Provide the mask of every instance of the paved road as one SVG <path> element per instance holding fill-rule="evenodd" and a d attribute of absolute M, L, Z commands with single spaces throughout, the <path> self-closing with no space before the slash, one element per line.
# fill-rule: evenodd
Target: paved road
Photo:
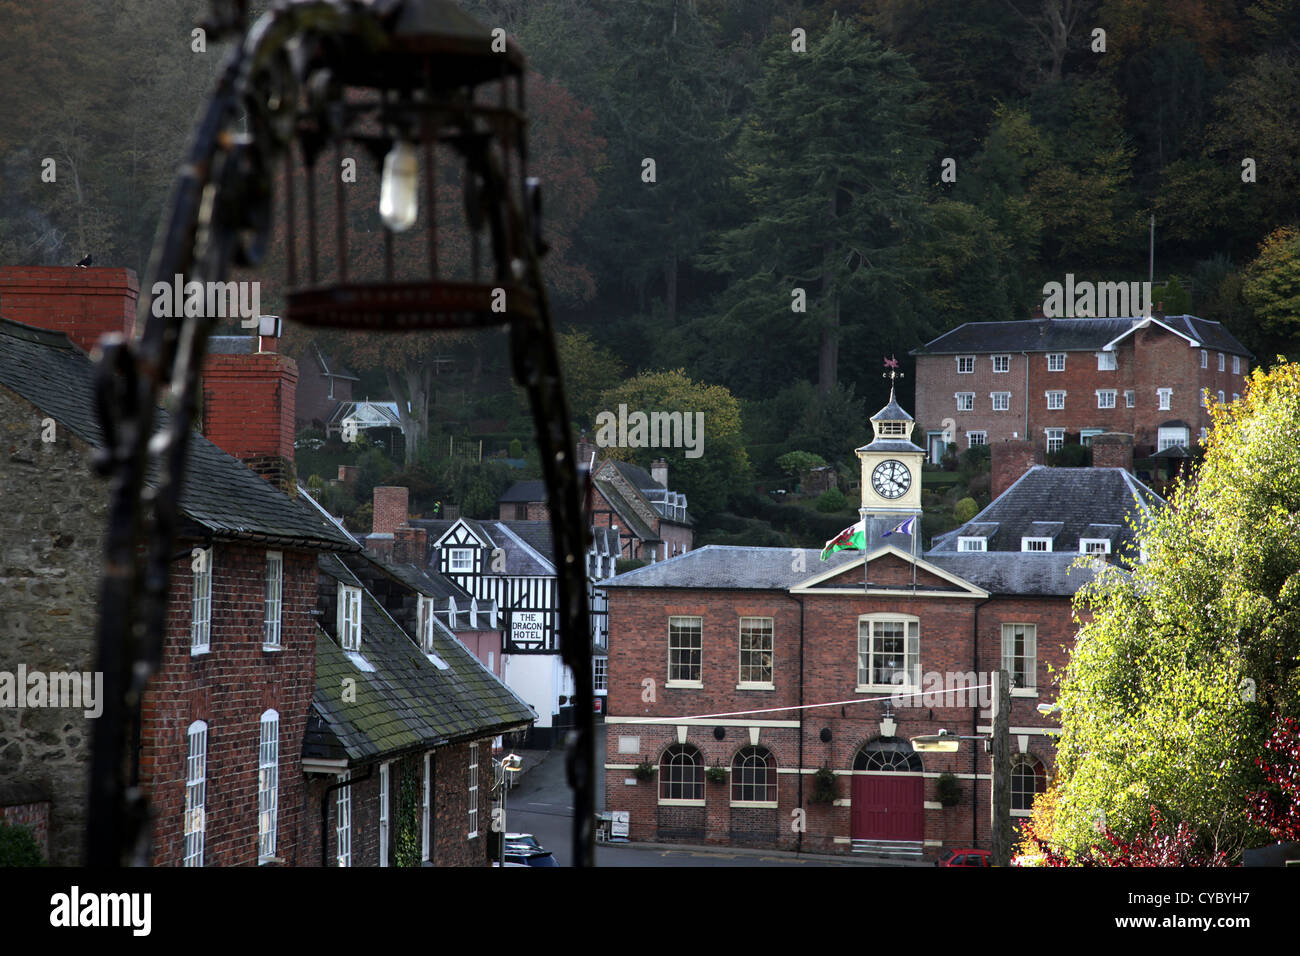
<path fill-rule="evenodd" d="M 519 785 L 508 795 L 506 825 L 510 832 L 530 832 L 551 852 L 562 867 L 571 865 L 572 819 L 571 791 L 564 779 L 562 754 L 556 750 L 542 762 L 527 771 Z M 866 862 L 859 859 L 836 860 L 816 857 L 798 857 L 782 854 L 757 854 L 752 851 L 733 851 L 726 848 L 685 847 L 671 849 L 597 844 L 596 865 L 603 867 L 793 867 L 862 866 Z M 875 863 L 875 865 L 917 865 L 901 863 Z"/>

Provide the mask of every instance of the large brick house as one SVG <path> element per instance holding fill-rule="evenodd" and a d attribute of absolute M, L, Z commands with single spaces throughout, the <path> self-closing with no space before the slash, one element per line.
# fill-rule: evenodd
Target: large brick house
<path fill-rule="evenodd" d="M 915 350 L 916 415 L 925 436 L 925 447 L 931 463 L 941 459 L 947 441 L 961 448 L 1009 440 L 1029 440 L 1050 453 L 1069 440 L 1087 442 L 1102 431 L 1132 433 L 1139 459 L 1175 446 L 1187 447 L 1203 439 L 1210 423 L 1204 397 L 1229 402 L 1242 393 L 1253 356 L 1221 323 L 1188 315 L 1161 315 L 1139 318 L 1038 318 L 1021 321 L 966 323 Z"/>
<path fill-rule="evenodd" d="M 893 402 L 874 418 L 876 440 L 857 451 L 863 462 L 863 516 L 868 536 L 866 554 L 841 550 L 822 563 L 816 550 L 708 546 L 609 580 L 611 647 L 605 766 L 607 809 L 630 812 L 631 839 L 741 844 L 808 850 L 878 852 L 929 857 L 950 846 L 989 847 L 991 840 L 991 754 L 968 740 L 957 753 L 917 753 L 908 739 L 941 731 L 976 737 L 992 733 L 991 675 L 1005 667 L 1014 679 L 1010 718 L 1014 817 L 1026 817 L 1053 764 L 1055 720 L 1036 709 L 1054 698 L 1052 674 L 1064 665 L 1076 633 L 1070 605 L 1078 588 L 1098 574 L 1102 564 L 1135 561 L 1127 520 L 1160 501 L 1122 468 L 1029 469 L 984 512 L 919 555 L 909 534 L 893 532 L 901 517 L 919 506 L 922 450 L 909 441 L 912 421 Z M 981 535 L 984 548 L 962 545 Z"/>

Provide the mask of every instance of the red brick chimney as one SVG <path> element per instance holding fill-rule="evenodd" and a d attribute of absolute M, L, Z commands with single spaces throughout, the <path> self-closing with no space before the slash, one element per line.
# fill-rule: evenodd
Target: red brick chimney
<path fill-rule="evenodd" d="M 209 440 L 288 493 L 294 494 L 294 433 L 296 388 L 299 374 L 296 364 L 289 356 L 269 351 L 250 354 L 212 354 L 205 357 L 202 374 L 202 432 Z"/>
<path fill-rule="evenodd" d="M 1091 442 L 1093 467 L 1123 468 L 1132 474 L 1134 461 L 1134 435 L 1128 433 L 1109 432 L 1093 436 Z"/>
<path fill-rule="evenodd" d="M 1041 465 L 1044 461 L 1044 449 L 1029 440 L 1010 440 L 991 444 L 991 494 L 993 499 L 997 498 L 1034 465 Z"/>
<path fill-rule="evenodd" d="M 400 564 L 413 564 L 417 566 L 423 566 L 426 561 L 427 531 L 423 528 L 417 528 L 408 525 L 398 527 L 394 532 L 392 555 L 393 562 Z"/>
<path fill-rule="evenodd" d="M 375 486 L 373 494 L 372 534 L 394 534 L 399 527 L 408 524 L 409 489 L 402 486 Z"/>
<path fill-rule="evenodd" d="M 60 267 L 0 266 L 0 316 L 21 323 L 66 334 L 75 345 L 89 354 L 103 334 L 117 332 L 128 336 L 132 333 L 140 282 L 132 269 L 111 267 Z"/>

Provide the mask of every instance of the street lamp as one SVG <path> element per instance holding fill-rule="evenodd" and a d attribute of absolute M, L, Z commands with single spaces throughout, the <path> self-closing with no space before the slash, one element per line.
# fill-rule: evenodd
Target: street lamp
<path fill-rule="evenodd" d="M 962 740 L 983 740 L 988 750 L 989 735 L 968 736 L 950 734 L 946 729 L 941 729 L 938 734 L 917 736 L 909 739 L 913 749 L 919 752 L 933 752 L 950 753 L 958 751 Z"/>
<path fill-rule="evenodd" d="M 506 785 L 508 779 L 507 774 L 519 772 L 522 768 L 522 759 L 519 755 L 511 753 L 505 756 L 499 761 L 494 761 L 495 766 L 500 772 L 497 784 L 500 794 L 501 801 L 499 862 L 504 866 L 504 852 L 506 840 L 506 808 L 508 787 Z"/>

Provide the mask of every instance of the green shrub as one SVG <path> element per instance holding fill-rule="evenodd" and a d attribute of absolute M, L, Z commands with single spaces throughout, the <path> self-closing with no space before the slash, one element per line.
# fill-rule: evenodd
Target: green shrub
<path fill-rule="evenodd" d="M 813 792 L 810 798 L 812 802 L 821 803 L 832 803 L 836 798 L 836 776 L 828 766 L 822 766 L 813 776 Z"/>
<path fill-rule="evenodd" d="M 961 799 L 961 789 L 957 777 L 951 773 L 942 773 L 937 780 L 937 786 L 938 802 L 945 807 L 950 807 L 958 805 Z"/>
<path fill-rule="evenodd" d="M 40 867 L 46 865 L 37 842 L 27 827 L 0 824 L 0 867 Z"/>
<path fill-rule="evenodd" d="M 519 459 L 523 457 L 523 448 L 522 443 L 517 437 L 509 442 L 508 456 L 513 459 Z"/>
<path fill-rule="evenodd" d="M 776 458 L 775 464 L 785 475 L 796 476 L 804 474 L 813 468 L 826 465 L 825 459 L 814 453 L 803 451 L 791 451 Z"/>
<path fill-rule="evenodd" d="M 971 520 L 978 512 L 978 506 L 976 500 L 970 497 L 965 497 L 958 501 L 954 508 L 954 517 L 959 524 L 963 524 Z"/>
<path fill-rule="evenodd" d="M 848 498 L 837 489 L 833 488 L 825 492 L 816 499 L 815 506 L 818 511 L 824 513 L 831 513 L 844 510 L 848 504 Z"/>
<path fill-rule="evenodd" d="M 648 563 L 642 559 L 624 558 L 616 559 L 615 568 L 615 574 L 621 574 L 644 566 Z"/>

